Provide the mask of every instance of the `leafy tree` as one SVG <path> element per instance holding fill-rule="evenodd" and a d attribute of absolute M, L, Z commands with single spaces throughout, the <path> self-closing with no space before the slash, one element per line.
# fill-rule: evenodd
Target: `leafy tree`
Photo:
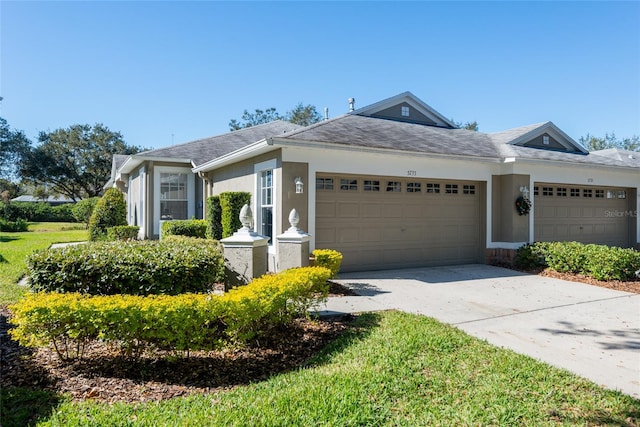
<path fill-rule="evenodd" d="M 5 119 L 0 116 L 0 178 L 9 179 L 15 176 L 17 170 L 16 166 L 20 161 L 23 155 L 30 148 L 30 142 L 22 131 L 12 130 Z"/>
<path fill-rule="evenodd" d="M 300 102 L 293 109 L 286 114 L 286 119 L 292 123 L 297 124 L 303 126 L 308 126 L 320 122 L 323 118 L 321 114 L 317 111 L 316 107 L 310 104 L 305 106 Z"/>
<path fill-rule="evenodd" d="M 270 107 L 265 110 L 256 109 L 254 113 L 250 113 L 245 109 L 240 121 L 233 119 L 229 121 L 229 127 L 231 131 L 271 122 L 277 120 L 285 120 L 299 125 L 306 126 L 316 123 L 322 120 L 322 116 L 318 112 L 315 106 L 309 104 L 305 106 L 300 102 L 284 116 L 280 115 L 274 107 Z"/>
<path fill-rule="evenodd" d="M 229 123 L 230 130 L 236 130 L 270 122 L 283 119 L 273 106 L 264 110 L 256 109 L 254 113 L 250 113 L 245 109 L 240 122 L 233 118 Z"/>
<path fill-rule="evenodd" d="M 32 195 L 35 199 L 43 201 L 46 201 L 50 195 L 46 188 L 42 186 L 37 186 Z"/>
<path fill-rule="evenodd" d="M 23 178 L 40 185 L 46 185 L 52 193 L 65 195 L 75 201 L 83 198 L 100 196 L 110 175 L 113 154 L 134 154 L 142 150 L 140 147 L 127 145 L 119 132 L 113 132 L 101 123 L 93 126 L 87 125 L 74 125 L 66 129 L 59 129 L 52 132 L 41 132 L 38 139 L 39 145 L 35 148 L 29 149 L 23 156 L 20 168 L 20 173 Z"/>
<path fill-rule="evenodd" d="M 127 225 L 126 218 L 126 203 L 124 199 L 124 195 L 116 188 L 109 188 L 96 204 L 89 222 L 89 240 L 93 241 L 106 239 L 107 233 L 107 228 L 115 226 L 122 226 Z"/>
<path fill-rule="evenodd" d="M 617 148 L 632 151 L 640 151 L 640 138 L 638 135 L 634 135 L 630 138 L 617 139 L 614 132 L 610 134 L 606 132 L 604 137 L 596 137 L 587 133 L 587 135 L 579 138 L 579 142 L 590 151 L 593 151 L 611 148 Z"/>
<path fill-rule="evenodd" d="M 85 223 L 87 228 L 93 212 L 96 205 L 100 198 L 94 197 L 78 201 L 72 206 L 71 210 L 74 217 L 78 222 Z"/>
<path fill-rule="evenodd" d="M 474 131 L 479 131 L 479 124 L 475 120 L 472 122 L 468 121 L 464 123 L 460 122 L 456 122 L 455 120 L 451 119 L 451 121 L 457 128 L 469 130 Z"/>
<path fill-rule="evenodd" d="M 0 200 L 7 202 L 16 197 L 21 193 L 21 189 L 19 185 L 9 180 L 0 178 L 0 196 Z"/>

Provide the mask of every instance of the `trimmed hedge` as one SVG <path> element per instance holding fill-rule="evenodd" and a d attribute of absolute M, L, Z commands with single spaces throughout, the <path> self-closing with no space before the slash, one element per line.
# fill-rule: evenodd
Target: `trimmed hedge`
<path fill-rule="evenodd" d="M 107 240 L 111 241 L 118 240 L 137 240 L 140 227 L 138 226 L 115 226 L 107 228 Z"/>
<path fill-rule="evenodd" d="M 17 326 L 9 333 L 23 345 L 32 347 L 53 345 L 62 360 L 81 357 L 84 346 L 89 340 L 100 339 L 119 346 L 125 354 L 136 356 L 149 347 L 181 351 L 219 348 L 229 343 L 243 342 L 278 325 L 289 322 L 293 317 L 303 314 L 316 303 L 327 296 L 330 270 L 320 267 L 305 267 L 259 278 L 248 285 L 235 289 L 223 295 L 189 294 L 174 296 L 163 295 L 142 297 L 125 295 L 103 296 L 91 296 L 80 294 L 40 293 L 30 294 L 11 307 L 13 314 L 12 322 Z"/>
<path fill-rule="evenodd" d="M 89 222 L 89 240 L 94 241 L 101 240 L 106 238 L 107 228 L 115 226 L 122 226 L 127 225 L 126 216 L 126 203 L 124 199 L 124 195 L 116 188 L 109 188 L 95 206 Z"/>
<path fill-rule="evenodd" d="M 341 265 L 343 259 L 343 255 L 339 252 L 334 250 L 326 249 L 317 249 L 312 252 L 312 254 L 315 258 L 315 265 L 324 267 L 329 269 L 332 273 L 331 277 L 334 278 L 338 275 Z"/>
<path fill-rule="evenodd" d="M 68 203 L 53 206 L 45 202 L 0 202 L 0 217 L 6 221 L 14 222 L 20 219 L 30 222 L 77 222 L 72 212 L 74 204 Z"/>
<path fill-rule="evenodd" d="M 207 226 L 207 220 L 192 219 L 190 220 L 177 220 L 167 221 L 162 223 L 162 234 L 163 240 L 166 236 L 175 235 L 200 238 L 206 238 Z"/>
<path fill-rule="evenodd" d="M 88 228 L 91 217 L 94 209 L 97 203 L 101 199 L 98 197 L 91 197 L 93 198 L 84 199 L 79 201 L 71 207 L 71 211 L 76 221 L 81 223 L 85 223 Z"/>
<path fill-rule="evenodd" d="M 134 295 L 167 294 L 173 295 L 188 292 L 208 292 L 214 284 L 224 281 L 224 258 L 219 243 L 210 240 L 194 242 L 186 239 L 179 241 L 150 241 L 98 242 L 39 251 L 31 255 L 28 259 L 29 277 L 32 288 L 37 291 L 58 292 L 77 292 L 97 295 L 130 294 Z"/>
<path fill-rule="evenodd" d="M 637 280 L 635 273 L 640 270 L 640 252 L 630 249 L 591 244 L 584 244 L 576 242 L 536 242 L 536 243 L 524 245 L 517 250 L 515 260 L 515 265 L 520 268 L 528 269 L 539 266 L 548 267 L 556 271 L 587 275 L 598 280 Z"/>
<path fill-rule="evenodd" d="M 211 196 L 207 198 L 206 207 L 206 214 L 207 228 L 206 237 L 210 239 L 221 240 L 223 235 L 222 228 L 222 210 L 219 196 Z"/>
<path fill-rule="evenodd" d="M 224 192 L 219 195 L 220 199 L 221 213 L 222 235 L 223 238 L 229 237 L 235 232 L 242 227 L 239 217 L 240 211 L 245 204 L 250 204 L 251 198 L 251 194 L 247 192 Z"/>

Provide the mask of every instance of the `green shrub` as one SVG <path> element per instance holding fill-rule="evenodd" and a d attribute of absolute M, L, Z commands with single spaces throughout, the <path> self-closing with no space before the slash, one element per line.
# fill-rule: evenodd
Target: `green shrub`
<path fill-rule="evenodd" d="M 538 266 L 547 266 L 555 271 L 586 275 L 599 280 L 636 280 L 635 274 L 640 268 L 640 252 L 633 249 L 628 249 L 603 245 L 585 244 L 574 242 L 537 242 L 532 244 L 524 245 L 517 250 L 515 261 L 517 267 L 528 269 Z"/>
<path fill-rule="evenodd" d="M 71 211 L 76 221 L 81 223 L 85 223 L 88 228 L 91 217 L 94 209 L 97 203 L 101 199 L 98 197 L 93 197 L 86 199 L 80 200 L 71 207 Z"/>
<path fill-rule="evenodd" d="M 332 275 L 330 276 L 333 278 L 337 277 L 340 269 L 343 258 L 343 255 L 339 252 L 334 250 L 326 249 L 317 249 L 312 252 L 315 259 L 315 265 L 327 268 L 331 271 Z"/>
<path fill-rule="evenodd" d="M 109 188 L 96 204 L 89 222 L 89 240 L 94 241 L 106 238 L 106 231 L 108 227 L 127 225 L 126 216 L 126 203 L 123 195 L 117 188 Z"/>
<path fill-rule="evenodd" d="M 207 226 L 207 220 L 192 219 L 190 220 L 180 220 L 166 221 L 162 223 L 162 233 L 161 233 L 163 240 L 166 236 L 173 235 L 178 235 L 182 236 L 202 238 L 202 239 L 206 238 Z"/>
<path fill-rule="evenodd" d="M 124 295 L 104 296 L 90 296 L 77 293 L 35 293 L 27 296 L 11 307 L 13 315 L 12 321 L 16 326 L 9 333 L 23 345 L 32 347 L 53 345 L 61 359 L 81 357 L 84 346 L 89 340 L 100 339 L 119 347 L 124 353 L 135 356 L 146 348 L 151 347 L 180 351 L 217 348 L 231 342 L 242 342 L 307 312 L 317 301 L 327 296 L 329 270 L 320 266 L 288 270 L 276 275 L 266 275 L 247 285 L 220 296 L 203 294 L 139 296 Z"/>
<path fill-rule="evenodd" d="M 76 222 L 72 212 L 73 204 L 67 203 L 54 206 L 44 202 L 14 202 L 6 203 L 4 202 L 0 204 L 0 217 L 8 221 L 15 221 L 22 219 L 31 222 Z"/>
<path fill-rule="evenodd" d="M 107 228 L 107 240 L 111 241 L 118 240 L 137 240 L 140 227 L 138 226 L 115 226 Z"/>
<path fill-rule="evenodd" d="M 29 278 L 32 288 L 37 291 L 58 292 L 77 292 L 95 295 L 131 294 L 136 295 L 161 294 L 177 294 L 187 292 L 207 292 L 214 284 L 224 281 L 224 260 L 219 243 L 203 239 L 196 244 L 190 241 L 182 241 L 150 241 L 96 242 L 80 245 L 44 250 L 33 253 L 28 259 Z"/>
<path fill-rule="evenodd" d="M 28 222 L 20 218 L 15 221 L 7 221 L 1 218 L 0 219 L 0 231 L 5 232 L 23 232 L 28 231 Z"/>
<path fill-rule="evenodd" d="M 235 232 L 242 227 L 239 217 L 240 211 L 245 204 L 250 204 L 251 194 L 247 192 L 224 192 L 219 195 L 220 199 L 221 213 L 222 235 L 223 238 L 229 237 Z"/>
<path fill-rule="evenodd" d="M 207 230 L 206 237 L 210 239 L 221 240 L 223 235 L 222 228 L 222 211 L 220 203 L 220 196 L 212 196 L 207 199 L 206 206 Z"/>

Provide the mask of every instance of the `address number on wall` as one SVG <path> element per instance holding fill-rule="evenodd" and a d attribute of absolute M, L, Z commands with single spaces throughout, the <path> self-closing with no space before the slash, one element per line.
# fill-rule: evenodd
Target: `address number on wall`
<path fill-rule="evenodd" d="M 417 175 L 417 171 L 413 170 L 408 170 L 407 172 L 407 176 L 415 176 Z"/>

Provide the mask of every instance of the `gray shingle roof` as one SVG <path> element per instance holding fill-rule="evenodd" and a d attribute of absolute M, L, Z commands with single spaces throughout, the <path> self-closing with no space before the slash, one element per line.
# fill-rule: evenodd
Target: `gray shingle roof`
<path fill-rule="evenodd" d="M 246 128 L 220 135 L 193 141 L 160 149 L 152 150 L 140 153 L 136 156 L 169 158 L 190 159 L 195 166 L 201 165 L 211 160 L 266 138 L 284 135 L 288 132 L 301 128 L 301 126 L 284 121 L 278 120 L 269 123 Z"/>
<path fill-rule="evenodd" d="M 298 141 L 310 141 L 331 143 L 351 146 L 398 150 L 410 152 L 487 157 L 499 157 L 499 153 L 488 134 L 461 129 L 451 129 L 407 123 L 390 120 L 348 114 L 304 128 L 286 135 L 282 139 L 290 139 Z"/>

